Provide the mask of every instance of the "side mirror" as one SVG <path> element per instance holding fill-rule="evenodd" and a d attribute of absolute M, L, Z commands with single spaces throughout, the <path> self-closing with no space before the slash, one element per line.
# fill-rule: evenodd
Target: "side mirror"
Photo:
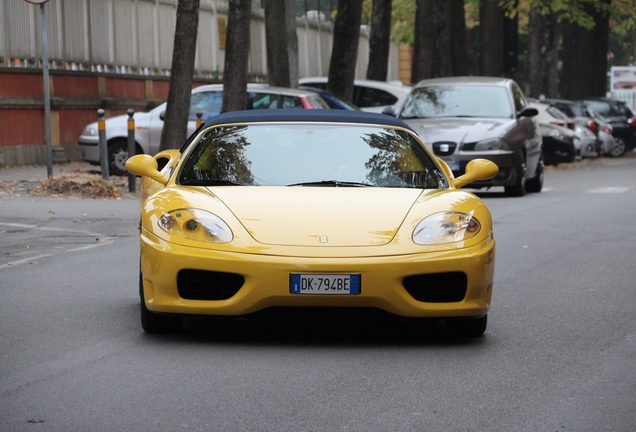
<path fill-rule="evenodd" d="M 526 117 L 532 117 L 538 115 L 538 111 L 537 109 L 532 107 L 527 106 L 517 113 L 517 118 Z"/>
<path fill-rule="evenodd" d="M 162 111 L 159 116 L 160 120 L 165 121 L 165 111 Z"/>
<path fill-rule="evenodd" d="M 397 117 L 397 113 L 394 111 L 392 107 L 386 107 L 382 112 L 382 114 L 388 115 L 393 117 Z"/>
<path fill-rule="evenodd" d="M 482 159 L 475 159 L 467 163 L 465 174 L 455 179 L 454 183 L 457 188 L 460 188 L 472 182 L 491 179 L 497 175 L 499 171 L 498 166 L 494 163 L 488 160 Z"/>
<path fill-rule="evenodd" d="M 128 159 L 125 164 L 126 169 L 130 172 L 135 175 L 148 177 L 164 185 L 166 185 L 169 179 L 169 177 L 159 171 L 157 160 L 152 156 L 144 154 L 136 155 Z"/>

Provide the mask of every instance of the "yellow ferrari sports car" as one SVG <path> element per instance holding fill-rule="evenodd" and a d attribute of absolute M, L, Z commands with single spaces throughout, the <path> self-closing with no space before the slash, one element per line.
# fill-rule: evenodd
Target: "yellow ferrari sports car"
<path fill-rule="evenodd" d="M 477 159 L 468 164 L 465 174 L 455 179 L 446 164 L 435 156 L 412 129 L 399 119 L 379 114 L 337 110 L 276 110 L 233 111 L 208 119 L 179 150 L 164 151 L 155 156 L 137 155 L 127 160 L 126 169 L 142 177 L 140 233 L 140 287 L 142 328 L 148 333 L 179 332 L 186 316 L 246 317 L 269 311 L 378 310 L 398 317 L 443 319 L 447 333 L 467 337 L 481 336 L 485 332 L 492 291 L 495 251 L 491 214 L 479 197 L 459 188 L 473 181 L 491 179 L 499 169 L 492 162 Z"/>

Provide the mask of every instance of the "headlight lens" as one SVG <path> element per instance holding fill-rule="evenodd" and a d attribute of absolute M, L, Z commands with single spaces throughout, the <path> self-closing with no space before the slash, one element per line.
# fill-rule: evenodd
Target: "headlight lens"
<path fill-rule="evenodd" d="M 503 149 L 507 147 L 504 139 L 498 138 L 490 139 L 477 142 L 475 146 L 475 150 L 481 151 L 486 150 L 499 150 Z"/>
<path fill-rule="evenodd" d="M 82 133 L 82 136 L 95 136 L 96 134 L 96 129 L 92 127 L 86 127 Z"/>
<path fill-rule="evenodd" d="M 464 241 L 474 237 L 481 229 L 480 223 L 473 217 L 473 213 L 451 212 L 440 212 L 427 217 L 418 224 L 413 233 L 413 240 L 416 244 L 423 245 L 430 245 L 441 244 Z"/>
<path fill-rule="evenodd" d="M 157 223 L 159 227 L 170 234 L 197 241 L 219 243 L 227 243 L 233 240 L 233 233 L 227 224 L 219 217 L 209 212 L 198 209 L 180 209 L 165 213 L 160 217 Z"/>

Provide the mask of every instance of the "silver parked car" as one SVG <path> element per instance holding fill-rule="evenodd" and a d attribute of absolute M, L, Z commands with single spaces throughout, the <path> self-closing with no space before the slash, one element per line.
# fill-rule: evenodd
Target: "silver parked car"
<path fill-rule="evenodd" d="M 499 174 L 491 180 L 473 183 L 471 187 L 504 186 L 506 194 L 512 196 L 522 196 L 527 192 L 540 192 L 543 184 L 544 166 L 542 151 L 542 137 L 538 122 L 535 118 L 537 110 L 531 107 L 517 84 L 512 79 L 485 77 L 453 77 L 420 81 L 413 89 L 402 109 L 397 112 L 384 111 L 396 115 L 413 128 L 433 150 L 435 154 L 449 166 L 455 176 L 464 174 L 467 163 L 477 157 L 494 161 L 499 166 Z"/>
<path fill-rule="evenodd" d="M 363 111 L 382 113 L 387 107 L 391 107 L 396 110 L 401 107 L 412 89 L 411 86 L 405 85 L 398 81 L 386 82 L 373 80 L 357 79 L 354 82 L 353 98 L 351 102 Z M 328 82 L 328 77 L 306 77 L 298 79 L 301 86 L 308 86 L 325 90 Z"/>
<path fill-rule="evenodd" d="M 264 84 L 248 84 L 248 109 L 293 108 L 328 109 L 329 105 L 314 91 L 289 89 L 285 88 L 271 87 Z M 166 102 L 146 113 L 136 113 L 134 117 L 136 129 L 135 133 L 136 153 L 154 155 L 159 151 L 161 132 L 163 128 L 163 115 L 166 109 Z M 121 115 L 106 119 L 106 138 L 108 145 L 109 171 L 111 175 L 123 175 L 127 173 L 124 165 L 129 156 L 127 148 L 127 115 Z M 222 102 L 222 83 L 197 87 L 192 92 L 188 125 L 188 136 L 196 130 L 197 113 L 202 113 L 202 120 L 220 113 Z M 97 121 L 86 126 L 79 139 L 79 143 L 84 160 L 96 165 L 100 164 Z"/>

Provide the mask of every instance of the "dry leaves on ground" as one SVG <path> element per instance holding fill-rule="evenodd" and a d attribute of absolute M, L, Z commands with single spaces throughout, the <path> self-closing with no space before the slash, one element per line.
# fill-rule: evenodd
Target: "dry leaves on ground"
<path fill-rule="evenodd" d="M 81 171 L 73 171 L 73 172 L 50 178 L 41 182 L 41 185 L 33 189 L 31 193 L 40 195 L 61 196 L 73 195 L 88 198 L 103 198 L 122 199 L 123 195 L 119 191 L 119 186 L 115 184 L 112 180 L 106 181 L 98 174 L 92 174 Z"/>

